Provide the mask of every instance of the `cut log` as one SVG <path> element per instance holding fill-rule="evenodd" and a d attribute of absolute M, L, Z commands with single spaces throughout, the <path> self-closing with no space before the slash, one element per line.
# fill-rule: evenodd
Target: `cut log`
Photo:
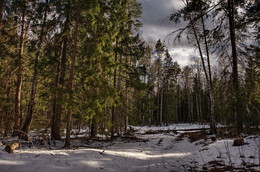
<path fill-rule="evenodd" d="M 15 142 L 13 143 L 12 143 L 8 145 L 5 147 L 5 151 L 9 153 L 14 153 L 14 150 L 20 147 L 20 143 L 16 142 Z"/>

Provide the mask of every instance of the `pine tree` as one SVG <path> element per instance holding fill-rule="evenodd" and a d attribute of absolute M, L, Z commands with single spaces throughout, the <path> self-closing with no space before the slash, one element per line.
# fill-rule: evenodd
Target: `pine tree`
<path fill-rule="evenodd" d="M 72 118 L 73 108 L 74 101 L 73 98 L 74 85 L 75 75 L 76 62 L 78 54 L 78 40 L 79 24 L 79 20 L 81 13 L 80 4 L 78 3 L 79 4 L 74 4 L 75 17 L 74 16 L 75 23 L 73 37 L 73 44 L 71 60 L 70 69 L 69 79 L 68 83 L 69 101 L 68 100 L 69 106 L 68 104 L 67 119 L 66 136 L 65 143 L 65 147 L 69 147 L 70 145 L 70 138 Z"/>
<path fill-rule="evenodd" d="M 196 46 L 197 46 L 199 51 L 200 57 L 202 63 L 204 74 L 206 78 L 206 82 L 208 91 L 209 106 L 208 111 L 209 109 L 210 123 L 211 133 L 216 133 L 216 128 L 214 110 L 214 105 L 213 90 L 212 79 L 211 68 L 210 59 L 209 44 L 207 31 L 204 18 L 207 18 L 208 14 L 207 13 L 207 9 L 210 8 L 208 4 L 206 2 L 202 1 L 192 1 L 187 0 L 183 3 L 185 3 L 185 7 L 177 12 L 176 14 L 172 14 L 170 18 L 171 21 L 179 22 L 180 18 L 183 18 L 184 20 L 189 22 L 189 23 L 185 28 L 180 30 L 181 31 L 177 34 L 180 36 L 186 29 L 190 30 L 196 42 Z M 207 60 L 205 62 L 204 55 L 205 54 Z M 205 49 L 205 52 L 203 52 L 203 49 Z M 204 45 L 205 48 L 203 48 L 203 43 Z"/>
<path fill-rule="evenodd" d="M 26 18 L 27 6 L 27 2 L 25 1 L 21 1 L 19 5 L 20 5 L 21 9 L 21 22 L 20 26 L 21 28 L 20 36 L 19 49 L 17 62 L 18 66 L 17 77 L 15 103 L 14 122 L 14 128 L 13 126 L 14 133 L 13 131 L 13 136 L 15 136 L 19 134 L 18 131 L 22 126 L 23 120 L 23 114 L 21 110 L 21 99 L 22 87 L 24 68 L 24 45 L 25 41 L 26 25 Z"/>
<path fill-rule="evenodd" d="M 4 126 L 4 134 L 5 136 L 9 135 L 12 131 L 13 123 L 14 120 L 13 113 L 14 91 L 14 84 L 15 76 L 14 72 L 16 68 L 16 59 L 18 50 L 17 46 L 19 42 L 17 32 L 17 20 L 16 15 L 13 10 L 13 5 L 5 1 L 1 1 L 1 8 L 2 12 L 1 15 L 0 42 L 0 94 L 0 98 L 2 102 L 0 106 L 1 115 L 0 116 L 3 122 Z"/>
<path fill-rule="evenodd" d="M 161 125 L 162 125 L 162 117 L 163 119 L 162 109 L 163 91 L 163 79 L 162 75 L 163 73 L 162 68 L 163 70 L 162 65 L 163 54 L 165 50 L 164 46 L 165 47 L 161 42 L 160 38 L 155 45 L 155 50 L 158 56 L 158 58 L 156 60 L 155 64 L 157 72 L 157 81 L 156 79 L 157 85 L 157 108 L 158 106 L 157 112 L 157 116 L 158 124 Z"/>
<path fill-rule="evenodd" d="M 56 96 L 58 96 L 54 98 L 53 111 L 52 127 L 51 132 L 52 138 L 56 140 L 60 140 L 61 138 L 60 133 L 61 121 L 62 113 L 64 112 L 63 105 L 63 99 L 65 87 L 65 80 L 67 68 L 66 69 L 68 58 L 68 51 L 69 43 L 68 43 L 70 31 L 70 27 L 71 9 L 71 1 L 69 0 L 64 5 L 65 20 L 63 29 L 61 37 L 60 58 L 59 56 L 60 63 L 58 67 L 57 68 L 57 79 L 55 84 L 57 85 L 58 89 Z"/>
<path fill-rule="evenodd" d="M 178 74 L 179 76 L 181 70 L 179 65 L 177 62 L 173 62 L 168 50 L 168 48 L 165 53 L 165 58 L 163 62 L 164 73 L 163 74 L 164 80 L 163 78 L 164 86 L 164 93 L 163 98 L 164 96 L 163 106 L 164 118 L 164 122 L 167 124 L 177 122 L 178 116 L 177 118 L 178 115 L 176 111 L 177 106 L 177 102 L 178 100 L 176 90 L 177 82 Z"/>
<path fill-rule="evenodd" d="M 42 22 L 41 25 L 40 23 L 41 27 L 39 35 L 39 40 L 36 45 L 37 47 L 36 53 L 34 61 L 34 67 L 32 83 L 30 97 L 26 114 L 23 126 L 22 127 L 22 131 L 26 133 L 28 133 L 29 129 L 31 125 L 35 106 L 35 101 L 36 93 L 38 82 L 39 58 L 41 58 L 43 53 L 42 54 L 43 48 L 44 38 L 46 35 L 46 24 L 47 16 L 48 4 L 48 0 L 46 0 L 43 9 L 43 11 L 40 11 L 36 10 L 40 13 L 39 15 L 43 14 Z M 39 4 L 39 8 L 41 8 L 41 5 L 43 4 Z M 28 139 L 26 134 L 25 138 Z M 38 19 L 33 19 L 36 20 Z"/>

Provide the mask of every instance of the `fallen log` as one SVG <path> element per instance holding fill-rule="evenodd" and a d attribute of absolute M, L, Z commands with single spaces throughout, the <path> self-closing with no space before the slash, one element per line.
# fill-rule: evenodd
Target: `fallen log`
<path fill-rule="evenodd" d="M 14 150 L 18 148 L 20 148 L 20 143 L 16 142 L 15 142 L 13 143 L 12 143 L 8 145 L 6 145 L 5 150 L 6 152 L 10 153 L 14 153 Z"/>
<path fill-rule="evenodd" d="M 181 129 L 175 129 L 159 130 L 150 130 L 146 131 L 143 133 L 141 134 L 154 134 L 167 133 L 174 132 L 172 133 L 185 132 L 190 132 L 194 131 L 195 132 L 200 131 L 205 132 L 210 130 L 210 128 L 208 127 L 204 127 L 206 128 L 197 128 Z M 226 129 L 226 127 L 218 127 L 217 130 L 221 130 Z"/>

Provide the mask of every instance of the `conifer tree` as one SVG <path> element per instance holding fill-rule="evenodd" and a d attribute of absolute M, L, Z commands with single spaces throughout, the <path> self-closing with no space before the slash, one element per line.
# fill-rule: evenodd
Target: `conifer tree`
<path fill-rule="evenodd" d="M 24 48 L 26 28 L 26 22 L 27 2 L 25 1 L 20 1 L 22 2 L 17 2 L 21 11 L 21 15 L 20 32 L 19 49 L 17 62 L 18 66 L 17 74 L 16 87 L 15 106 L 14 119 L 13 136 L 15 136 L 19 134 L 18 131 L 22 126 L 23 120 L 23 113 L 22 111 L 21 102 L 22 87 L 24 68 Z"/>
<path fill-rule="evenodd" d="M 56 140 L 60 140 L 61 139 L 60 132 L 62 113 L 64 113 L 63 102 L 63 101 L 65 90 L 65 80 L 67 68 L 66 69 L 68 58 L 69 39 L 70 29 L 71 8 L 71 1 L 69 0 L 63 4 L 64 8 L 64 14 L 65 20 L 62 32 L 61 38 L 60 57 L 59 56 L 60 63 L 58 67 L 57 68 L 57 80 L 55 81 L 58 88 L 56 95 L 57 97 L 54 98 L 53 110 L 52 127 L 51 132 L 52 138 Z"/>
<path fill-rule="evenodd" d="M 38 83 L 38 76 L 39 60 L 42 56 L 43 52 L 43 48 L 44 38 L 46 35 L 46 24 L 47 16 L 48 4 L 48 0 L 46 0 L 44 4 L 39 3 L 39 10 L 36 10 L 40 13 L 37 15 L 39 15 L 43 14 L 42 23 L 40 23 L 41 28 L 40 31 L 39 36 L 39 40 L 36 44 L 37 48 L 35 57 L 34 61 L 33 74 L 31 90 L 30 97 L 28 104 L 28 106 L 25 118 L 24 123 L 22 127 L 22 131 L 26 133 L 28 133 L 29 129 L 31 125 L 34 111 L 35 105 L 36 92 Z M 42 7 L 43 11 L 40 10 Z M 33 19 L 36 20 L 37 20 L 37 18 Z M 44 7 L 40 6 L 43 5 Z"/>
<path fill-rule="evenodd" d="M 162 125 L 162 117 L 163 119 L 162 109 L 163 91 L 163 79 L 162 75 L 163 73 L 162 68 L 163 70 L 162 64 L 163 54 L 165 50 L 165 46 L 162 43 L 160 39 L 159 39 L 156 44 L 155 47 L 155 51 L 157 52 L 158 58 L 156 60 L 155 64 L 157 71 L 157 81 L 156 79 L 157 85 L 157 108 L 158 106 L 157 112 L 157 116 L 158 124 L 161 125 Z"/>

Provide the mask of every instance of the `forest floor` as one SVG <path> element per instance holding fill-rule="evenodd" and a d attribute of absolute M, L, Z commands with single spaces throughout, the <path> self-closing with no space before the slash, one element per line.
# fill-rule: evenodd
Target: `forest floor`
<path fill-rule="evenodd" d="M 115 141 L 99 140 L 92 140 L 80 138 L 72 140 L 72 149 L 63 149 L 63 141 L 56 141 L 55 144 L 48 145 L 46 140 L 42 143 L 35 141 L 31 145 L 23 141 L 21 148 L 10 154 L 4 151 L 6 145 L 0 145 L 0 172 L 64 172 L 68 171 L 81 172 L 160 172 L 205 171 L 217 172 L 220 171 L 257 171 L 260 169 L 259 162 L 259 139 L 259 135 L 243 135 L 245 143 L 243 146 L 232 146 L 235 138 L 225 137 L 217 137 L 205 134 L 205 131 L 186 131 L 192 129 L 206 128 L 208 126 L 198 125 L 179 124 L 166 127 L 133 127 L 133 133 L 126 136 L 116 137 Z M 0 138 L 2 143 L 6 142 L 6 138 Z M 7 138 L 13 141 L 16 138 Z"/>

